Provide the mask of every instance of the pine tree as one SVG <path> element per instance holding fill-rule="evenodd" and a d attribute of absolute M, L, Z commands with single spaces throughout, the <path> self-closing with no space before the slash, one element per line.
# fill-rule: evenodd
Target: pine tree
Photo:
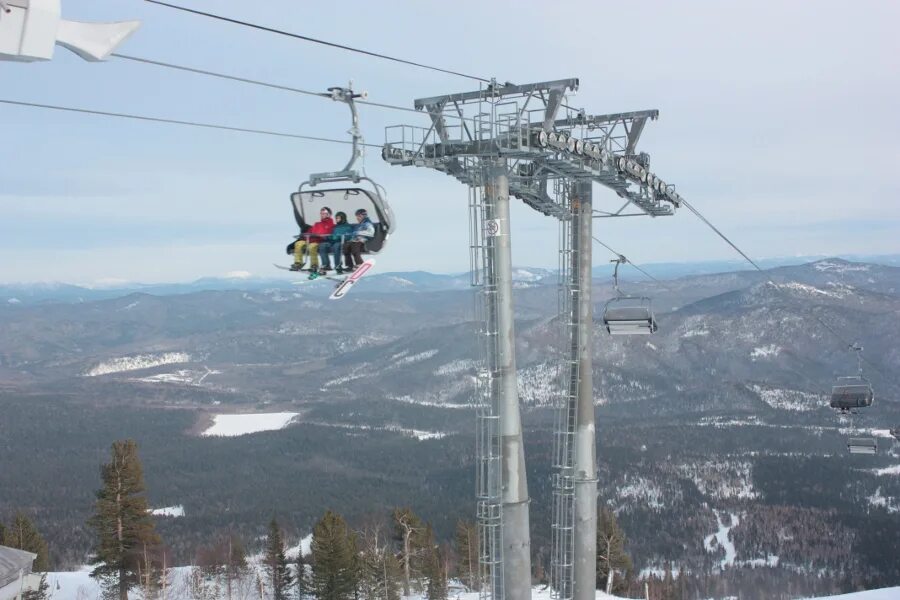
<path fill-rule="evenodd" d="M 426 596 L 427 600 L 447 600 L 448 591 L 447 588 L 447 576 L 444 557 L 439 547 L 433 544 L 433 535 L 429 525 L 428 532 L 428 537 L 432 543 L 426 550 L 426 558 L 424 562 L 424 572 L 426 583 Z"/>
<path fill-rule="evenodd" d="M 7 545 L 5 542 L 5 537 L 6 529 L 2 522 L 0 522 L 0 545 Z"/>
<path fill-rule="evenodd" d="M 312 563 L 310 557 L 305 557 L 301 551 L 298 555 L 296 567 L 297 569 L 296 582 L 299 600 L 304 600 L 313 597 L 314 591 L 312 581 Z"/>
<path fill-rule="evenodd" d="M 608 507 L 601 507 L 598 516 L 597 539 L 597 588 L 606 590 L 610 573 L 612 572 L 614 577 L 611 593 L 626 592 L 630 583 L 629 579 L 633 576 L 631 559 L 625 551 L 626 538 L 618 523 L 614 513 Z"/>
<path fill-rule="evenodd" d="M 244 578 L 248 572 L 248 566 L 247 562 L 246 551 L 240 538 L 235 535 L 230 534 L 225 542 L 227 546 L 225 569 L 226 593 L 226 600 L 232 600 L 234 583 Z"/>
<path fill-rule="evenodd" d="M 426 557 L 424 539 L 427 529 L 422 520 L 408 507 L 394 509 L 392 516 L 395 530 L 395 540 L 399 543 L 400 549 L 399 559 L 403 570 L 403 594 L 408 597 L 410 593 L 411 582 L 421 580 L 424 563 Z"/>
<path fill-rule="evenodd" d="M 400 565 L 393 553 L 387 536 L 383 535 L 380 526 L 373 525 L 366 528 L 357 535 L 360 544 L 359 561 L 359 597 L 365 600 L 399 600 L 400 594 Z"/>
<path fill-rule="evenodd" d="M 33 567 L 34 572 L 45 572 L 49 570 L 48 545 L 33 524 L 24 513 L 20 512 L 15 515 L 12 525 L 6 529 L 0 541 L 3 545 L 37 554 Z"/>
<path fill-rule="evenodd" d="M 313 562 L 312 577 L 311 581 L 313 594 L 318 600 L 348 600 L 356 595 L 358 580 L 358 570 L 356 546 L 356 539 L 341 516 L 331 511 L 327 511 L 314 527 L 311 548 Z"/>
<path fill-rule="evenodd" d="M 93 561 L 101 563 L 90 575 L 103 583 L 105 596 L 127 600 L 129 589 L 141 583 L 140 574 L 144 548 L 157 546 L 160 541 L 156 533 L 144 494 L 145 488 L 141 464 L 137 452 L 137 444 L 133 440 L 115 441 L 111 449 L 111 461 L 101 466 L 102 488 L 98 491 L 94 514 L 88 523 L 96 532 L 97 536 Z"/>
<path fill-rule="evenodd" d="M 457 565 L 457 575 L 469 589 L 475 590 L 480 589 L 478 547 L 478 530 L 476 525 L 470 521 L 460 519 L 456 524 L 455 547 L 458 560 Z"/>
<path fill-rule="evenodd" d="M 289 597 L 293 579 L 289 569 L 285 551 L 283 536 L 275 518 L 269 523 L 269 531 L 266 543 L 265 570 L 272 590 L 274 600 L 285 600 Z"/>

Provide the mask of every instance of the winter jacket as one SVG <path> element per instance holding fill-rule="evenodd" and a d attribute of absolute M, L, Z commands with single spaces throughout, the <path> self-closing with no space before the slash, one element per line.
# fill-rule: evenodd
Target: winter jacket
<path fill-rule="evenodd" d="M 353 237 L 353 241 L 365 242 L 371 239 L 375 236 L 375 228 L 370 219 L 367 216 L 363 221 L 355 225 L 352 232 Z"/>
<path fill-rule="evenodd" d="M 354 226 L 348 223 L 342 223 L 335 225 L 334 229 L 328 239 L 329 242 L 340 242 L 349 241 L 354 230 Z"/>
<path fill-rule="evenodd" d="M 320 243 L 326 240 L 335 228 L 335 224 L 332 218 L 328 217 L 317 222 L 308 230 L 304 236 L 310 243 Z"/>

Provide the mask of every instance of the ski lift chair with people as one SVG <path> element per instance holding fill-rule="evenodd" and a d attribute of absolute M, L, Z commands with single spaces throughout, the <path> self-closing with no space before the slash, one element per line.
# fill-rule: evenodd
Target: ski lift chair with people
<path fill-rule="evenodd" d="M 603 314 L 603 323 L 610 335 L 648 335 L 656 332 L 658 328 L 652 308 L 652 302 L 649 297 L 641 296 L 630 296 L 622 293 L 618 285 L 618 267 L 628 261 L 621 254 L 617 259 L 610 261 L 615 263 L 614 276 L 614 285 L 617 296 L 606 303 Z"/>
<path fill-rule="evenodd" d="M 355 100 L 366 97 L 366 93 L 355 93 L 351 87 L 331 87 L 324 96 L 347 104 L 351 110 L 352 126 L 348 132 L 352 137 L 352 155 L 345 167 L 339 171 L 312 174 L 291 196 L 294 215 L 301 232 L 299 239 L 303 237 L 318 218 L 320 210 L 327 206 L 335 213 L 341 211 L 353 216 L 361 209 L 365 211 L 372 222 L 375 230 L 375 236 L 367 242 L 363 254 L 376 254 L 383 250 L 396 227 L 395 219 L 387 200 L 384 188 L 355 168 L 356 161 L 362 156 L 363 137 L 359 128 L 359 118 Z M 287 253 L 293 252 L 291 244 Z"/>
<path fill-rule="evenodd" d="M 850 344 L 849 349 L 857 353 L 858 371 L 856 375 L 838 377 L 832 388 L 830 406 L 842 413 L 850 413 L 862 408 L 870 407 L 874 401 L 874 391 L 870 382 L 863 376 L 862 371 L 861 353 L 862 347 L 857 344 Z"/>

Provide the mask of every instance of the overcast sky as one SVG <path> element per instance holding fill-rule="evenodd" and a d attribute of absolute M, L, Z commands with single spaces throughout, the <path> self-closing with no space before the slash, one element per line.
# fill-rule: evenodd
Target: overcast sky
<path fill-rule="evenodd" d="M 652 168 L 754 257 L 900 253 L 900 44 L 896 33 L 900 10 L 898 2 L 564 2 L 459 0 L 455 2 L 258 2 L 177 0 L 189 6 L 442 67 L 518 83 L 579 76 L 582 86 L 569 102 L 595 113 L 657 108 L 661 117 L 646 126 L 639 148 L 652 156 Z M 241 271 L 270 276 L 295 228 L 287 196 L 311 172 L 341 168 L 348 157 L 345 146 L 0 106 L 0 281 L 174 281 Z M 374 101 L 411 106 L 414 98 L 477 89 L 476 82 L 281 37 L 132 0 L 63 0 L 63 17 L 75 20 L 140 20 L 144 23 L 121 52 L 314 90 L 351 81 Z M 341 138 L 349 128 L 346 107 L 320 99 L 222 81 L 116 60 L 92 65 L 60 48 L 50 63 L 0 63 L 0 98 L 218 123 Z M 386 166 L 376 149 L 366 159 L 367 172 L 386 187 L 399 224 L 389 250 L 378 258 L 380 270 L 464 271 L 468 265 L 465 187 L 449 177 L 422 169 Z M 596 221 L 594 233 L 638 263 L 734 258 L 733 251 L 701 226 L 687 210 L 672 217 Z M 556 266 L 556 222 L 513 202 L 514 263 L 533 266 Z M 426 117 L 364 106 L 361 117 L 367 141 L 382 144 L 386 124 L 427 124 Z M 613 203 L 614 192 L 597 187 L 596 200 Z M 606 250 L 595 248 L 596 262 L 608 260 Z"/>

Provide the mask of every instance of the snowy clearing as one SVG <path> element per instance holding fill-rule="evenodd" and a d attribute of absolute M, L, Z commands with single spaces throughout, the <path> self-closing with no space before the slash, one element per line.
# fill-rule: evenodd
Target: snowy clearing
<path fill-rule="evenodd" d="M 824 405 L 826 401 L 824 397 L 819 395 L 795 390 L 772 388 L 768 388 L 755 384 L 748 387 L 759 396 L 761 400 L 771 407 L 777 409 L 801 412 L 812 411 Z"/>
<path fill-rule="evenodd" d="M 716 516 L 719 529 L 714 533 L 704 538 L 704 547 L 708 553 L 716 552 L 718 548 L 722 548 L 725 552 L 725 556 L 720 563 L 720 568 L 725 570 L 725 567 L 734 565 L 736 556 L 736 552 L 734 544 L 729 537 L 730 530 L 739 524 L 739 520 L 737 514 L 730 513 L 730 522 L 728 525 L 724 524 L 721 515 L 716 512 Z"/>
<path fill-rule="evenodd" d="M 185 513 L 183 505 L 178 505 L 174 506 L 166 507 L 155 509 L 150 509 L 150 513 L 155 516 L 170 517 L 184 517 Z"/>
<path fill-rule="evenodd" d="M 367 431 L 379 431 L 397 433 L 421 441 L 435 439 L 441 439 L 447 435 L 445 432 L 418 430 L 406 428 L 394 424 L 390 424 L 382 426 L 373 426 L 360 424 L 340 423 L 329 423 L 317 421 L 306 421 L 304 424 L 345 429 Z"/>
<path fill-rule="evenodd" d="M 140 355 L 116 358 L 100 363 L 86 372 L 85 376 L 91 377 L 123 372 L 147 369 L 165 365 L 191 362 L 192 356 L 183 352 L 167 352 L 169 353 Z"/>
<path fill-rule="evenodd" d="M 843 298 L 852 293 L 852 288 L 835 286 L 835 291 L 824 290 L 816 287 L 796 282 L 789 282 L 775 286 L 780 289 L 803 293 L 810 295 L 819 295 L 832 298 L 839 299 Z"/>
<path fill-rule="evenodd" d="M 176 371 L 168 373 L 162 373 L 134 379 L 132 381 L 148 383 L 167 383 L 200 386 L 209 375 L 221 374 L 221 371 L 209 369 L 203 371 L 184 369 L 180 369 Z"/>
<path fill-rule="evenodd" d="M 206 429 L 200 436 L 207 437 L 233 437 L 266 431 L 280 430 L 288 425 L 300 413 L 290 412 L 274 413 L 230 414 L 213 415 L 213 425 Z"/>
<path fill-rule="evenodd" d="M 888 513 L 896 513 L 900 512 L 900 503 L 897 503 L 894 498 L 888 496 L 884 496 L 881 491 L 881 487 L 878 487 L 874 493 L 866 498 L 871 506 L 886 509 Z"/>
<path fill-rule="evenodd" d="M 773 344 L 770 344 L 765 346 L 754 348 L 750 355 L 751 359 L 764 358 L 776 357 L 782 352 L 782 348 Z"/>
<path fill-rule="evenodd" d="M 882 476 L 885 475 L 900 475 L 900 464 L 894 466 L 878 469 L 873 469 L 872 472 L 876 475 Z"/>

